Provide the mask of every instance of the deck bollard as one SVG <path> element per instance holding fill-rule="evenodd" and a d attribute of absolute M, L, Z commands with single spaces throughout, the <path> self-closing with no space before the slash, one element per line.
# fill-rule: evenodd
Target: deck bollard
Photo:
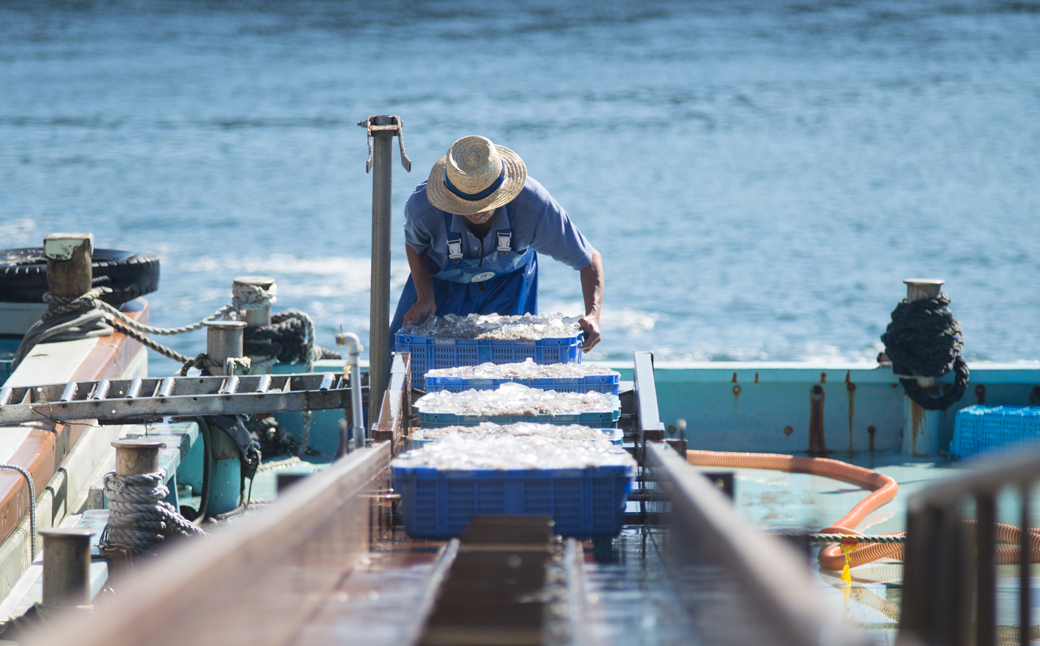
<path fill-rule="evenodd" d="M 45 237 L 43 247 L 47 265 L 46 271 L 49 294 L 56 297 L 76 298 L 88 292 L 92 287 L 92 269 L 93 235 L 89 233 L 52 233 Z M 58 303 L 51 303 L 50 309 L 57 307 Z"/>
<path fill-rule="evenodd" d="M 909 456 L 920 457 L 934 457 L 939 455 L 940 431 L 943 411 L 924 409 L 904 393 L 904 430 L 902 442 L 902 453 Z M 907 303 L 939 296 L 944 280 L 940 279 L 907 279 L 903 281 L 907 287 Z M 938 387 L 938 378 L 911 375 L 922 388 L 937 393 Z"/>
<path fill-rule="evenodd" d="M 162 442 L 151 440 L 140 440 L 129 439 L 125 440 L 117 440 L 111 444 L 116 450 L 116 476 L 129 476 L 159 472 L 159 451 L 166 445 Z"/>
<path fill-rule="evenodd" d="M 89 570 L 91 561 L 90 548 L 90 540 L 94 532 L 88 528 L 47 529 L 39 532 L 43 539 L 44 550 L 43 559 L 43 584 L 42 601 L 44 605 L 54 607 L 65 607 L 86 606 L 91 604 Z"/>
<path fill-rule="evenodd" d="M 210 486 L 207 508 L 208 514 L 223 514 L 236 509 L 241 503 L 241 494 L 242 484 L 240 452 L 239 447 L 228 434 L 217 428 L 213 428 L 210 437 L 209 457 L 212 461 Z M 241 358 L 243 354 L 243 336 L 247 323 L 240 321 L 217 321 L 206 323 L 207 333 L 207 356 L 223 365 L 228 358 Z M 211 375 L 220 375 L 225 374 L 223 367 L 208 368 Z"/>
<path fill-rule="evenodd" d="M 248 325 L 242 321 L 212 321 L 204 323 L 207 330 L 207 354 L 209 358 L 221 364 L 221 367 L 208 368 L 209 375 L 225 375 L 223 364 L 229 358 L 239 358 L 243 357 L 244 337 L 244 330 Z"/>
<path fill-rule="evenodd" d="M 271 307 L 269 302 L 263 304 L 254 306 L 244 310 L 244 321 L 248 327 L 262 327 L 271 325 Z M 254 286 L 269 292 L 275 283 L 275 279 L 264 276 L 245 276 L 234 279 L 234 286 Z"/>

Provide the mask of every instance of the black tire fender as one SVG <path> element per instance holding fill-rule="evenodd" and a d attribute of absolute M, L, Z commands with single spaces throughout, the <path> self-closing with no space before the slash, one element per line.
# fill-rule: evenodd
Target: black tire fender
<path fill-rule="evenodd" d="M 109 249 L 95 249 L 92 254 L 93 287 L 108 286 L 114 291 L 104 296 L 103 300 L 114 305 L 123 303 L 157 290 L 159 285 L 160 265 L 158 257 L 148 254 Z M 42 302 L 43 294 L 47 292 L 46 263 L 42 247 L 34 248 L 0 249 L 0 302 Z"/>

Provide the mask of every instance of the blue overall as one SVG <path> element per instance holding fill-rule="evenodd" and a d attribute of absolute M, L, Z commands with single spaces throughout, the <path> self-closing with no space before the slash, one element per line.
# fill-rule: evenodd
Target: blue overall
<path fill-rule="evenodd" d="M 516 251 L 511 229 L 493 231 L 495 248 L 479 259 L 465 258 L 461 252 L 463 241 L 459 233 L 450 233 L 446 241 L 448 262 L 441 268 L 431 259 L 429 269 L 433 284 L 437 316 L 453 313 L 464 316 L 471 313 L 484 314 L 495 313 L 505 315 L 537 314 L 537 298 L 538 284 L 537 254 L 530 246 L 522 251 Z M 409 276 L 390 327 L 391 339 L 402 326 L 405 315 L 417 300 L 413 277 Z M 445 213 L 445 226 L 450 230 L 451 215 Z"/>

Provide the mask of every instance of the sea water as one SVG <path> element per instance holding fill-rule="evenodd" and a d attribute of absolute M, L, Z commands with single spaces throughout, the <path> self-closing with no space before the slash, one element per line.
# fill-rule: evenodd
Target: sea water
<path fill-rule="evenodd" d="M 173 327 L 198 320 L 229 301 L 231 280 L 245 274 L 269 274 L 279 281 L 277 309 L 292 307 L 310 312 L 326 347 L 339 329 L 358 332 L 367 346 L 372 191 L 362 119 L 377 114 L 401 115 L 412 173 L 404 172 L 394 151 L 392 301 L 407 279 L 401 212 L 408 195 L 455 139 L 475 132 L 516 150 L 603 256 L 607 283 L 602 319 L 603 341 L 587 358 L 629 358 L 634 349 L 654 350 L 662 359 L 840 360 L 873 361 L 906 277 L 943 277 L 971 360 L 1040 360 L 1040 253 L 1040 2 L 912 0 L 721 2 L 518 1 L 434 0 L 427 2 L 114 0 L 67 2 L 32 1 L 0 3 L 0 247 L 36 246 L 52 231 L 90 231 L 98 246 L 155 253 L 163 263 L 162 290 L 150 296 L 153 324 Z M 583 314 L 578 273 L 543 256 L 541 263 L 541 311 Z M 190 357 L 204 348 L 204 334 L 163 339 Z M 174 362 L 156 360 L 152 373 L 171 373 Z"/>

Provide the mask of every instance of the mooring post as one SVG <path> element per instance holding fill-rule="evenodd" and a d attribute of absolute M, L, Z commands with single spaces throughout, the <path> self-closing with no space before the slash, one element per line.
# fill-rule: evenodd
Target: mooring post
<path fill-rule="evenodd" d="M 934 457 L 939 455 L 940 431 L 943 411 L 925 409 L 904 394 L 904 429 L 902 447 L 902 454 L 917 457 Z M 907 293 L 907 303 L 939 297 L 944 280 L 940 279 L 906 279 Z M 933 396 L 938 394 L 938 378 L 912 375 L 926 393 Z"/>
<path fill-rule="evenodd" d="M 212 321 L 204 323 L 207 330 L 207 354 L 209 358 L 221 364 L 221 366 L 208 368 L 209 374 L 214 375 L 224 375 L 225 371 L 223 366 L 228 358 L 241 358 L 243 354 L 244 330 L 248 325 L 242 321 Z"/>
<path fill-rule="evenodd" d="M 207 508 L 208 514 L 222 514 L 236 509 L 241 503 L 241 464 L 239 447 L 229 435 L 214 424 L 210 436 L 209 457 L 212 461 L 210 487 Z M 206 323 L 207 335 L 207 356 L 222 365 L 208 369 L 211 375 L 225 375 L 224 364 L 228 358 L 242 358 L 244 330 L 248 325 L 242 321 L 215 321 Z"/>
<path fill-rule="evenodd" d="M 402 163 L 406 170 L 410 170 L 411 163 L 404 150 L 401 118 L 395 116 L 371 116 L 357 125 L 367 128 L 370 156 L 365 171 L 372 169 L 373 181 L 371 282 L 369 356 L 369 398 L 368 403 L 369 419 L 374 420 L 378 413 L 382 398 L 389 381 L 389 362 L 390 344 L 389 333 L 390 242 L 392 214 L 392 140 L 395 135 L 399 138 Z"/>
<path fill-rule="evenodd" d="M 44 255 L 47 261 L 47 273 L 48 291 L 52 296 L 73 298 L 81 296 L 92 288 L 92 269 L 93 235 L 89 233 L 52 233 L 44 238 Z M 57 303 L 51 303 L 50 309 L 57 307 Z"/>
<path fill-rule="evenodd" d="M 116 449 L 116 476 L 130 476 L 159 472 L 159 450 L 165 446 L 163 442 L 151 440 L 126 439 L 112 442 L 112 446 Z"/>
<path fill-rule="evenodd" d="M 271 308 L 270 303 L 264 303 L 245 310 L 244 317 L 244 321 L 248 327 L 259 327 L 271 325 Z M 234 286 L 247 287 L 257 287 L 269 292 L 275 283 L 275 279 L 264 276 L 245 276 L 234 279 Z"/>
<path fill-rule="evenodd" d="M 87 528 L 46 529 L 39 532 L 43 539 L 44 550 L 43 557 L 43 583 L 42 602 L 47 606 L 85 606 L 91 604 L 89 569 L 91 561 L 90 550 L 90 540 L 94 532 Z"/>

